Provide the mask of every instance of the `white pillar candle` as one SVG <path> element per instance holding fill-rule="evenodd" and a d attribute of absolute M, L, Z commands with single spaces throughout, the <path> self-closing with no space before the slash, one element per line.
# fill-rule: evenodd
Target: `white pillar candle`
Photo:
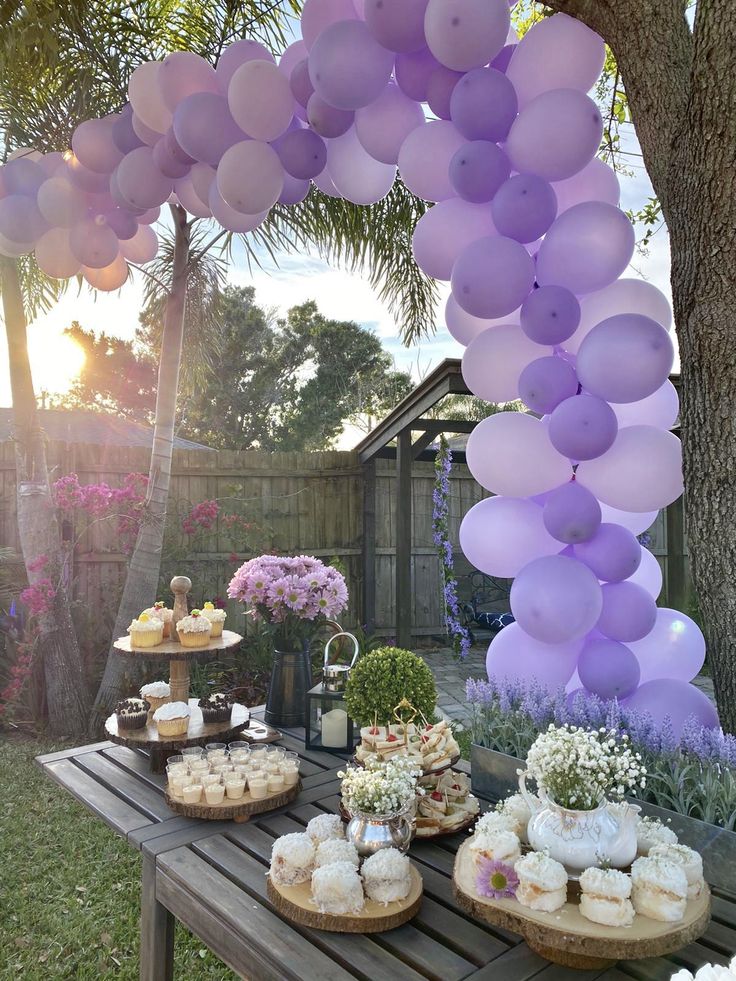
<path fill-rule="evenodd" d="M 322 745 L 326 747 L 334 748 L 345 747 L 347 740 L 348 718 L 347 712 L 341 709 L 335 709 L 322 714 L 321 721 Z"/>

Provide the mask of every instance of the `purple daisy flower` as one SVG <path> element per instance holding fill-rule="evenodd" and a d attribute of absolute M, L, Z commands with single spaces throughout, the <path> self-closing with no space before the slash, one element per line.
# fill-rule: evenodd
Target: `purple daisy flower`
<path fill-rule="evenodd" d="M 486 898 L 495 899 L 514 898 L 519 881 L 513 867 L 500 861 L 485 857 L 481 859 L 476 877 L 476 889 L 479 895 Z"/>

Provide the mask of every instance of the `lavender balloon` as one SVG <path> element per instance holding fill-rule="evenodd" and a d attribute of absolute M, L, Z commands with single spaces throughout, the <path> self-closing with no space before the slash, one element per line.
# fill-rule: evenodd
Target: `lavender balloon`
<path fill-rule="evenodd" d="M 394 182 L 397 167 L 381 163 L 369 155 L 359 142 L 354 128 L 342 136 L 330 141 L 327 151 L 327 169 L 332 180 L 343 197 L 356 204 L 367 205 L 377 202 L 389 192 Z"/>
<path fill-rule="evenodd" d="M 620 199 L 620 187 L 615 171 L 596 156 L 580 171 L 572 177 L 562 181 L 558 181 L 553 184 L 558 204 L 558 215 L 578 204 L 588 201 L 601 201 L 617 207 Z"/>
<path fill-rule="evenodd" d="M 462 146 L 455 154 L 450 162 L 449 171 L 450 183 L 457 194 L 464 200 L 474 203 L 489 203 L 510 173 L 510 165 L 503 151 L 494 143 L 486 141 L 473 141 Z"/>
<path fill-rule="evenodd" d="M 471 341 L 462 360 L 463 377 L 470 391 L 478 397 L 490 402 L 509 402 L 518 396 L 520 374 L 542 350 L 525 336 L 518 326 L 510 323 L 489 328 Z"/>
<path fill-rule="evenodd" d="M 327 149 L 324 141 L 317 134 L 309 129 L 289 131 L 277 141 L 275 148 L 283 167 L 288 174 L 297 179 L 311 179 L 321 173 L 327 163 Z"/>
<path fill-rule="evenodd" d="M 452 272 L 452 291 L 459 305 L 474 316 L 490 318 L 504 316 L 517 308 L 529 293 L 534 281 L 534 264 L 523 246 L 511 239 L 504 237 L 487 237 L 470 244 L 458 257 Z"/>
<path fill-rule="evenodd" d="M 531 292 L 522 305 L 520 313 L 520 326 L 529 338 L 540 344 L 553 345 L 560 344 L 573 335 L 580 320 L 580 305 L 575 295 L 563 287 L 551 285 L 537 288 Z"/>
<path fill-rule="evenodd" d="M 443 65 L 456 71 L 465 71 L 487 65 L 504 46 L 510 23 L 509 9 L 506 0 L 429 0 L 424 24 L 427 43 L 432 53 Z"/>
<path fill-rule="evenodd" d="M 663 586 L 663 576 L 662 569 L 655 555 L 647 548 L 642 548 L 642 559 L 638 570 L 626 581 L 641 586 L 655 601 L 659 596 Z"/>
<path fill-rule="evenodd" d="M 69 238 L 70 250 L 83 265 L 97 269 L 105 267 L 112 263 L 118 254 L 119 244 L 115 234 L 102 217 L 95 219 L 86 219 L 78 223 L 70 229 Z"/>
<path fill-rule="evenodd" d="M 428 201 L 441 201 L 454 196 L 454 191 L 448 175 L 450 161 L 455 153 L 465 142 L 452 123 L 442 120 L 434 120 L 417 127 L 410 132 L 400 149 L 398 163 L 403 181 L 412 192 Z"/>
<path fill-rule="evenodd" d="M 631 695 L 626 704 L 627 710 L 650 714 L 657 725 L 661 726 L 667 717 L 670 721 L 675 739 L 679 739 L 686 721 L 691 717 L 706 728 L 716 729 L 719 725 L 718 715 L 715 707 L 705 694 L 694 686 L 682 681 L 661 678 L 657 680 L 644 683 Z"/>
<path fill-rule="evenodd" d="M 577 352 L 585 336 L 599 323 L 615 315 L 634 313 L 649 317 L 668 330 L 672 323 L 672 314 L 670 306 L 664 294 L 651 284 L 644 281 L 631 278 L 623 278 L 612 283 L 608 287 L 584 297 L 581 302 L 581 317 L 578 329 L 565 346 L 572 354 Z"/>
<path fill-rule="evenodd" d="M 19 194 L 31 196 L 35 195 L 46 179 L 46 173 L 39 163 L 26 157 L 18 157 L 5 164 L 2 173 L 2 180 L 7 194 Z"/>
<path fill-rule="evenodd" d="M 366 106 L 378 97 L 388 82 L 393 67 L 394 55 L 377 43 L 364 22 L 356 20 L 344 20 L 327 27 L 312 45 L 309 56 L 309 73 L 316 92 L 328 103 L 338 109 L 353 110 Z"/>
<path fill-rule="evenodd" d="M 580 640 L 557 644 L 542 643 L 527 634 L 516 624 L 511 624 L 494 637 L 489 647 L 486 664 L 488 676 L 491 680 L 529 682 L 533 680 L 553 693 L 561 686 L 565 685 L 573 675 L 582 644 Z"/>
<path fill-rule="evenodd" d="M 636 657 L 628 647 L 613 640 L 602 638 L 594 638 L 587 641 L 583 647 L 578 660 L 577 668 L 579 677 L 586 689 L 605 700 L 624 698 L 633 693 L 639 684 L 640 668 Z"/>
<path fill-rule="evenodd" d="M 208 92 L 217 93 L 219 89 L 215 69 L 204 59 L 190 51 L 175 51 L 167 56 L 160 66 L 157 76 L 157 82 L 166 107 L 173 112 L 182 100 L 197 92 Z"/>
<path fill-rule="evenodd" d="M 235 210 L 245 215 L 254 215 L 271 207 L 277 200 L 283 189 L 284 172 L 277 154 L 269 144 L 252 140 L 238 143 L 225 152 L 217 169 L 217 187 L 224 201 Z"/>
<path fill-rule="evenodd" d="M 459 343 L 466 346 L 481 332 L 491 326 L 492 321 L 474 317 L 460 307 L 451 293 L 447 300 L 445 308 L 445 322 L 450 335 Z"/>
<path fill-rule="evenodd" d="M 619 427 L 640 424 L 653 426 L 657 428 L 668 429 L 673 427 L 677 419 L 679 411 L 679 397 L 673 384 L 668 380 L 653 393 L 645 398 L 633 403 L 610 403 L 616 415 Z"/>
<path fill-rule="evenodd" d="M 476 206 L 455 197 L 440 202 L 424 213 L 415 226 L 412 238 L 412 246 L 415 260 L 424 273 L 435 278 L 449 281 L 455 261 L 466 246 L 479 239 L 495 233 L 490 207 Z M 484 321 L 474 332 L 475 334 L 489 325 Z M 459 339 L 448 320 L 448 329 Z M 469 335 L 462 343 L 467 344 L 471 339 Z"/>
<path fill-rule="evenodd" d="M 48 230 L 48 226 L 33 199 L 22 194 L 11 194 L 0 199 L 0 234 L 12 243 L 32 243 Z"/>
<path fill-rule="evenodd" d="M 166 136 L 162 136 L 153 148 L 153 160 L 160 173 L 166 177 L 174 180 L 183 178 L 189 172 L 190 164 L 183 163 L 171 152 Z"/>
<path fill-rule="evenodd" d="M 84 193 L 62 177 L 52 177 L 45 181 L 38 190 L 37 199 L 37 206 L 43 217 L 51 226 L 69 227 L 85 216 L 87 207 L 86 200 Z"/>
<path fill-rule="evenodd" d="M 156 165 L 152 149 L 146 146 L 135 149 L 124 157 L 116 169 L 115 173 L 118 187 L 124 198 L 135 207 L 145 209 L 164 204 L 173 189 L 173 181 L 162 174 Z M 105 265 L 112 261 L 111 257 Z M 94 265 L 88 262 L 84 265 Z"/>
<path fill-rule="evenodd" d="M 540 414 L 550 413 L 564 400 L 576 394 L 578 387 L 577 377 L 574 369 L 570 363 L 556 356 L 538 358 L 527 364 L 518 378 L 518 395 L 531 410 Z"/>
<path fill-rule="evenodd" d="M 601 508 L 596 498 L 574 479 L 549 493 L 543 508 L 543 522 L 548 531 L 556 540 L 569 545 L 575 545 L 590 540 L 597 532 L 601 524 Z"/>
<path fill-rule="evenodd" d="M 230 231 L 241 233 L 246 233 L 254 230 L 264 221 L 268 214 L 268 210 L 249 215 L 241 213 L 230 207 L 222 198 L 218 189 L 216 181 L 213 181 L 210 187 L 208 197 L 209 207 L 212 215 L 221 226 Z"/>
<path fill-rule="evenodd" d="M 115 145 L 123 155 L 138 147 L 143 145 L 143 142 L 138 136 L 133 128 L 132 122 L 133 112 L 132 107 L 128 104 L 121 111 L 114 120 L 111 130 L 112 139 Z"/>
<path fill-rule="evenodd" d="M 595 576 L 586 566 L 572 558 L 557 555 L 543 557 L 532 561 L 519 573 L 511 588 L 510 599 L 511 609 L 518 624 L 528 634 L 538 640 L 549 644 L 569 642 L 581 638 L 591 630 L 599 618 L 602 606 L 601 588 Z"/>
<path fill-rule="evenodd" d="M 542 520 L 542 511 L 540 507 L 528 500 L 496 496 L 482 500 L 467 512 L 461 523 L 459 535 L 461 547 L 465 556 L 472 566 L 490 575 L 508 578 L 515 576 L 532 560 L 541 556 L 555 554 L 560 550 L 560 544 L 547 531 Z"/>
<path fill-rule="evenodd" d="M 492 206 L 494 221 L 499 233 L 524 243 L 532 242 L 544 235 L 554 221 L 557 210 L 557 203 L 554 191 L 547 181 L 533 174 L 518 174 L 507 180 L 498 190 L 494 197 Z"/>
<path fill-rule="evenodd" d="M 701 671 L 705 658 L 705 641 L 698 625 L 684 614 L 672 609 L 659 608 L 653 629 L 642 639 L 631 644 L 632 648 L 640 663 L 642 683 L 656 679 L 671 678 L 689 682 Z"/>
<path fill-rule="evenodd" d="M 347 132 L 353 124 L 355 115 L 354 111 L 346 111 L 333 107 L 326 102 L 315 92 L 309 99 L 307 107 L 307 120 L 314 131 L 324 138 L 336 138 Z"/>
<path fill-rule="evenodd" d="M 642 587 L 628 580 L 623 582 L 607 583 L 602 586 L 603 604 L 601 615 L 596 626 L 598 631 L 605 636 L 618 641 L 633 642 L 646 637 L 654 627 L 657 619 L 657 609 L 654 598 Z"/>
<path fill-rule="evenodd" d="M 636 402 L 654 393 L 666 381 L 674 360 L 674 348 L 668 332 L 652 319 L 638 314 L 620 314 L 603 321 L 593 328 L 583 341 L 578 352 L 577 369 L 581 384 L 589 391 L 611 402 L 626 403 Z"/>
<path fill-rule="evenodd" d="M 619 524 L 638 535 L 650 529 L 657 517 L 659 509 L 646 512 L 631 512 L 618 509 L 601 502 L 602 519 L 607 522 Z"/>
<path fill-rule="evenodd" d="M 514 87 L 502 72 L 491 68 L 479 68 L 466 73 L 454 87 L 450 101 L 450 116 L 457 129 L 469 140 L 501 141 L 506 138 L 517 113 L 517 97 Z"/>
<path fill-rule="evenodd" d="M 427 99 L 429 80 L 434 70 L 439 67 L 439 63 L 426 47 L 417 51 L 398 55 L 395 64 L 395 76 L 397 84 L 407 97 L 418 102 L 425 102 Z"/>
<path fill-rule="evenodd" d="M 221 95 L 208 92 L 192 94 L 182 101 L 174 112 L 173 123 L 173 131 L 179 145 L 192 159 L 216 166 L 224 153 L 231 145 L 242 140 L 243 136 L 231 114 L 226 98 Z"/>
<path fill-rule="evenodd" d="M 580 394 L 566 400 L 553 410 L 549 423 L 550 440 L 557 450 L 575 461 L 588 460 L 602 456 L 612 445 L 616 437 L 618 427 L 614 412 L 604 400 L 588 394 Z"/>
<path fill-rule="evenodd" d="M 307 49 L 311 49 L 320 34 L 328 27 L 339 22 L 357 18 L 356 10 L 351 0 L 307 0 L 302 10 L 300 24 L 303 39 Z"/>
<path fill-rule="evenodd" d="M 124 156 L 115 143 L 113 133 L 117 118 L 111 115 L 98 119 L 92 119 L 84 121 L 76 128 L 72 137 L 72 148 L 75 154 L 82 164 L 94 172 L 110 174 Z"/>
<path fill-rule="evenodd" d="M 356 132 L 361 143 L 368 153 L 378 161 L 388 164 L 397 164 L 401 147 L 408 134 L 424 123 L 424 114 L 420 105 L 406 96 L 396 84 L 390 83 L 371 104 L 357 111 L 355 117 Z"/>
<path fill-rule="evenodd" d="M 304 58 L 294 67 L 289 78 L 289 82 L 292 93 L 296 101 L 306 109 L 309 99 L 314 92 L 314 87 L 309 76 L 308 63 L 308 59 Z"/>
<path fill-rule="evenodd" d="M 632 576 L 640 564 L 642 549 L 635 536 L 629 531 L 621 526 L 604 522 L 600 526 L 594 536 L 588 540 L 575 545 L 574 554 L 576 558 L 587 565 L 599 579 L 610 582 L 619 582 Z"/>
<path fill-rule="evenodd" d="M 285 172 L 284 177 L 284 185 L 278 200 L 279 203 L 288 206 L 300 203 L 306 198 L 311 189 L 311 182 L 307 179 L 298 179 Z"/>
<path fill-rule="evenodd" d="M 142 225 L 138 229 L 133 237 L 120 243 L 120 253 L 127 261 L 143 264 L 152 260 L 158 252 L 158 237 L 152 228 Z"/>
<path fill-rule="evenodd" d="M 35 247 L 35 258 L 40 269 L 48 276 L 59 279 L 66 279 L 79 273 L 81 268 L 81 264 L 77 257 L 71 251 L 69 243 L 69 229 L 58 227 L 49 229 L 37 241 Z"/>
<path fill-rule="evenodd" d="M 273 55 L 262 43 L 249 39 L 240 39 L 225 47 L 218 61 L 216 71 L 217 81 L 220 93 L 227 97 L 229 85 L 234 74 L 243 64 L 253 60 L 260 60 L 275 62 Z M 300 59 L 306 58 L 306 48 L 300 53 Z M 280 65 L 282 72 L 286 51 L 281 60 Z M 287 52 L 296 46 L 292 45 L 287 50 Z M 302 41 L 296 43 L 301 45 Z"/>
<path fill-rule="evenodd" d="M 430 75 L 427 87 L 427 102 L 432 113 L 439 118 L 450 120 L 450 109 L 451 96 L 457 83 L 463 77 L 462 73 L 453 71 L 440 64 Z"/>
<path fill-rule="evenodd" d="M 417 51 L 425 46 L 424 21 L 428 0 L 403 0 L 400 4 L 388 2 L 384 0 L 365 0 L 364 15 L 367 26 L 378 43 L 391 51 L 404 53 Z"/>

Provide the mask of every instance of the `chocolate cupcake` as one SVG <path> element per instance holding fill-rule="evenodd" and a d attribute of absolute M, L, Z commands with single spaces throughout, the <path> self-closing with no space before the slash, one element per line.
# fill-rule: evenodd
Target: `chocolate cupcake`
<path fill-rule="evenodd" d="M 146 725 L 148 713 L 150 707 L 149 702 L 143 699 L 134 697 L 122 700 L 115 706 L 115 714 L 117 719 L 118 727 L 125 729 L 138 729 L 142 728 Z"/>
<path fill-rule="evenodd" d="M 204 697 L 200 698 L 198 703 L 201 710 L 204 722 L 209 723 L 226 721 L 230 718 L 233 702 L 229 695 L 222 693 L 215 693 Z"/>

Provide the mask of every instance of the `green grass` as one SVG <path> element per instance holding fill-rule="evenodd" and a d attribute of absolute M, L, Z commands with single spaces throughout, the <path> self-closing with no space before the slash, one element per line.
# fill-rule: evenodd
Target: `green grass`
<path fill-rule="evenodd" d="M 138 853 L 48 778 L 34 762 L 34 756 L 63 748 L 46 742 L 3 740 L 0 745 L 0 980 L 5 981 L 48 981 L 67 978 L 76 981 L 135 981 L 139 976 L 139 926 L 141 861 Z M 193 981 L 229 981 L 236 978 L 202 943 L 177 924 L 176 938 L 175 977 Z"/>

